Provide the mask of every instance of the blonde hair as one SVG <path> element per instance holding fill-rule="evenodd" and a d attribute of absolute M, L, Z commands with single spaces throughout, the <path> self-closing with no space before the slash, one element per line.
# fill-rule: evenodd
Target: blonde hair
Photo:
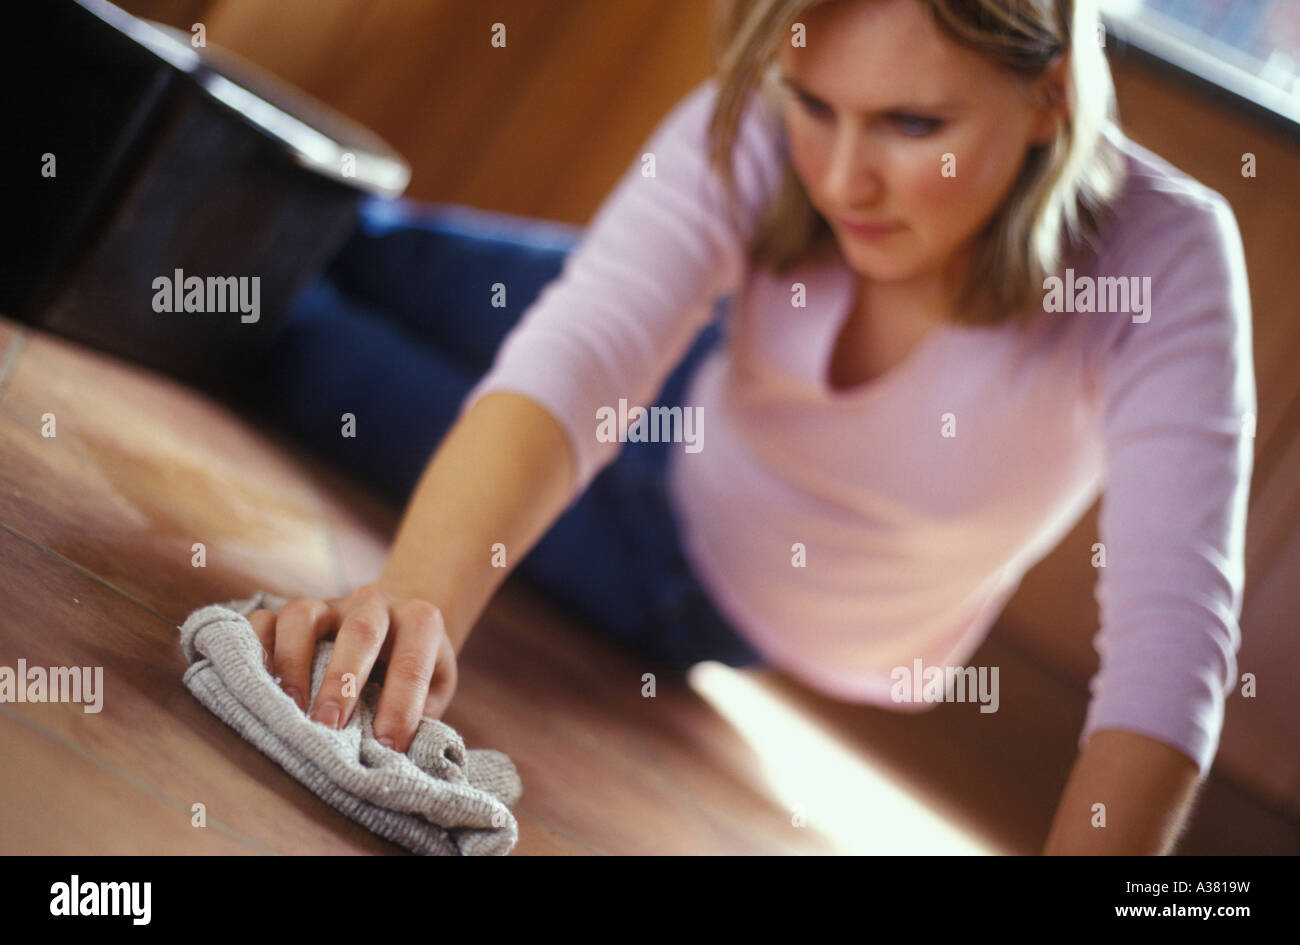
<path fill-rule="evenodd" d="M 970 324 L 992 324 L 1016 315 L 1028 319 L 1031 299 L 1041 296 L 1043 279 L 1058 271 L 1063 259 L 1097 239 L 1101 217 L 1123 183 L 1123 157 L 1107 134 L 1108 126 L 1117 126 L 1113 81 L 1098 39 L 1099 21 L 1093 0 L 918 0 L 949 37 L 1028 79 L 1043 74 L 1063 52 L 1070 52 L 1069 117 L 1049 144 L 1030 148 L 1020 175 L 1004 202 L 977 236 L 972 260 L 958 293 L 955 320 Z M 713 46 L 719 92 L 709 127 L 709 161 L 723 180 L 733 214 L 737 205 L 731 155 L 742 115 L 754 89 L 775 97 L 774 64 L 777 50 L 800 15 L 830 0 L 716 0 Z M 834 238 L 828 223 L 814 207 L 788 160 L 779 194 L 761 217 L 748 253 L 751 264 L 783 273 Z"/>

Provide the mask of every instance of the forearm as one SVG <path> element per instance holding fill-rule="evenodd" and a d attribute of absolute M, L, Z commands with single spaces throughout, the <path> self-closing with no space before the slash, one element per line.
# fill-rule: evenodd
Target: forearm
<path fill-rule="evenodd" d="M 1196 763 L 1181 752 L 1157 740 L 1130 732 L 1107 730 L 1094 732 L 1076 761 L 1057 810 L 1043 855 L 1163 855 L 1171 852 L 1190 813 L 1199 781 Z M 1104 826 L 1099 826 L 1099 813 L 1096 804 L 1104 804 Z"/>
<path fill-rule="evenodd" d="M 450 641 L 458 655 L 478 616 L 507 575 L 566 507 L 572 495 L 575 472 L 567 435 L 550 413 L 528 398 L 510 392 L 492 392 L 473 405 L 448 432 L 425 469 L 406 508 L 379 581 L 392 594 L 429 600 L 441 609 Z M 493 547 L 498 542 L 504 547 L 505 567 L 493 566 Z"/>

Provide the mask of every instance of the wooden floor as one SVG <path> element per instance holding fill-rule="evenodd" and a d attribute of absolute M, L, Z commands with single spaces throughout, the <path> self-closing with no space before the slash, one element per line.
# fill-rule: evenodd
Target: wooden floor
<path fill-rule="evenodd" d="M 400 511 L 206 396 L 109 356 L 0 318 L 0 666 L 103 666 L 105 697 L 99 714 L 74 704 L 0 703 L 0 854 L 152 853 L 401 853 L 331 809 L 215 718 L 184 689 L 177 627 L 195 607 L 265 589 L 292 596 L 342 594 L 377 575 Z M 462 653 L 459 694 L 445 718 L 472 747 L 496 747 L 512 756 L 523 777 L 518 854 L 987 853 L 1038 852 L 1073 755 L 1084 699 L 1061 703 L 1061 686 L 993 634 L 975 660 L 1003 668 L 1002 711 L 980 716 L 971 705 L 946 705 L 916 717 L 831 702 L 777 674 L 702 664 L 685 676 L 659 675 L 656 698 L 641 697 L 643 665 L 512 580 L 494 600 Z M 1260 822 L 1246 852 L 1258 852 L 1271 824 Z M 206 805 L 207 828 L 190 826 L 195 803 Z M 193 566 L 197 542 L 203 543 L 207 566 Z M 55 437 L 41 435 L 53 414 Z M 1275 843 L 1295 843 L 1283 829 Z"/>

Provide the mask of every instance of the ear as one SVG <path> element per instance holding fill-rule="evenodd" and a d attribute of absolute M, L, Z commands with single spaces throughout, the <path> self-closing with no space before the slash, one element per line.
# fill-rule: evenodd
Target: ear
<path fill-rule="evenodd" d="M 1070 60 L 1068 52 L 1063 52 L 1056 57 L 1044 73 L 1033 81 L 1033 96 L 1035 116 L 1031 131 L 1031 143 L 1036 146 L 1046 145 L 1054 138 L 1063 123 L 1069 120 L 1069 92 L 1071 79 Z"/>

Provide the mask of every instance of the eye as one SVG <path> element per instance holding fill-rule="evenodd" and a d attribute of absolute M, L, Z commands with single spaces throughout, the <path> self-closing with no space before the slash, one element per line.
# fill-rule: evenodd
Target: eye
<path fill-rule="evenodd" d="M 831 109 L 825 104 L 814 98 L 801 94 L 797 94 L 797 98 L 805 110 L 814 117 L 821 118 L 827 118 L 832 117 L 833 113 Z"/>
<path fill-rule="evenodd" d="M 943 120 L 921 116 L 901 114 L 893 116 L 893 120 L 906 137 L 919 137 L 927 135 L 935 131 L 943 125 Z"/>

